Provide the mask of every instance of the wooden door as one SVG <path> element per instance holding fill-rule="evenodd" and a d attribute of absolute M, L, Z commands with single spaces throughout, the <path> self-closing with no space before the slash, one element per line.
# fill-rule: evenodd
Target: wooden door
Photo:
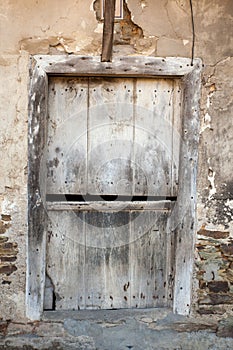
<path fill-rule="evenodd" d="M 47 238 L 45 309 L 99 309 L 171 306 L 172 294 L 174 245 L 169 223 L 171 211 L 176 200 L 178 188 L 181 116 L 181 91 L 178 80 L 172 79 L 93 77 L 72 78 L 51 77 L 49 83 L 49 108 L 47 162 L 47 204 L 49 223 Z"/>

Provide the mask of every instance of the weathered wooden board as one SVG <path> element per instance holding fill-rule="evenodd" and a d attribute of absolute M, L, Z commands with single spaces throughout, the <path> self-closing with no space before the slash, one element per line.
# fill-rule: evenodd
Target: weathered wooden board
<path fill-rule="evenodd" d="M 164 195 L 170 196 L 171 192 L 172 168 L 171 164 L 172 146 L 172 128 L 173 106 L 172 102 L 173 86 L 173 81 L 168 79 L 161 79 L 152 81 L 148 79 L 137 79 L 136 84 L 135 128 L 135 140 L 134 159 L 135 165 L 134 190 L 136 195 Z"/>
<path fill-rule="evenodd" d="M 133 135 L 133 83 L 132 79 L 92 78 L 89 85 L 89 104 L 88 143 L 88 193 L 94 194 L 123 195 L 132 195 L 132 179 Z"/>
<path fill-rule="evenodd" d="M 101 61 L 104 62 L 110 62 L 112 58 L 113 41 L 114 27 L 114 20 L 115 14 L 116 0 L 109 0 L 105 2 L 104 3 L 104 20 L 103 33 L 102 48 Z"/>
<path fill-rule="evenodd" d="M 183 140 L 182 120 L 183 118 L 182 112 L 183 104 L 183 90 L 181 81 L 178 79 L 173 79 L 173 87 L 172 102 L 173 106 L 172 127 L 172 150 L 171 165 L 172 169 L 171 176 L 172 174 L 171 185 L 171 196 L 177 196 L 179 188 L 178 189 L 179 182 L 179 178 L 180 156 L 180 151 Z"/>
<path fill-rule="evenodd" d="M 30 69 L 30 95 L 28 107 L 29 112 L 28 127 L 28 205 L 28 238 L 27 242 L 28 246 L 27 257 L 28 264 L 27 269 L 26 298 L 26 306 L 27 304 L 26 316 L 34 320 L 39 319 L 43 310 L 45 274 L 46 232 L 47 232 L 46 219 L 46 214 L 44 208 L 46 193 L 46 167 L 44 155 L 47 138 L 46 122 L 47 118 L 48 88 L 48 81 L 46 73 L 32 61 Z"/>
<path fill-rule="evenodd" d="M 57 194 L 62 193 L 87 193 L 87 125 L 88 103 L 88 78 L 74 78 L 62 79 L 55 76 L 49 80 L 48 140 L 47 168 L 48 174 L 47 189 L 47 193 Z"/>
<path fill-rule="evenodd" d="M 155 201 L 94 201 L 96 202 L 90 201 L 81 202 L 75 201 L 71 201 L 47 202 L 47 210 L 50 211 L 76 211 L 74 212 L 81 211 L 109 211 L 114 212 L 123 211 L 141 211 L 150 210 L 157 211 L 157 210 L 161 211 L 161 209 L 164 211 L 172 210 L 173 206 L 174 208 L 175 201 L 165 200 L 159 200 Z"/>
<path fill-rule="evenodd" d="M 166 220 L 169 212 L 164 212 L 161 206 L 160 211 L 136 212 L 120 212 L 116 213 L 102 212 L 86 212 L 78 213 L 66 211 L 51 211 L 47 243 L 47 275 L 52 282 L 56 298 L 53 306 L 56 310 L 63 309 L 93 309 L 136 308 L 160 306 L 168 306 L 167 293 L 167 243 Z"/>
<path fill-rule="evenodd" d="M 87 278 L 86 283 L 86 292 L 90 298 L 87 302 L 86 308 L 90 308 L 94 309 L 99 308 L 105 309 L 118 308 L 125 308 L 129 307 L 129 301 L 124 296 L 124 285 L 128 283 L 129 279 L 129 266 L 131 262 L 129 258 L 129 213 L 125 212 L 112 213 L 96 212 L 86 214 L 86 274 Z"/>
<path fill-rule="evenodd" d="M 86 302 L 86 295 L 85 291 L 86 285 L 86 281 L 88 277 L 85 273 L 85 255 L 86 251 L 85 238 L 85 228 L 84 213 L 67 213 L 64 211 L 59 213 L 55 212 L 50 212 L 49 217 L 49 224 L 47 238 L 47 250 L 46 273 L 48 277 L 52 282 L 54 290 L 54 295 L 55 299 L 53 305 L 56 310 L 63 309 L 80 309 L 85 308 Z"/>
<path fill-rule="evenodd" d="M 180 94 L 175 81 L 171 79 L 159 79 L 87 78 L 70 78 L 62 79 L 55 77 L 50 79 L 49 90 L 48 156 L 47 166 L 48 172 L 47 193 L 54 194 L 64 193 L 64 194 L 123 195 L 177 196 L 177 191 L 180 143 Z"/>
<path fill-rule="evenodd" d="M 159 306 L 161 307 L 168 306 L 167 293 L 167 237 L 166 226 L 168 217 L 166 213 L 160 212 L 153 212 L 149 211 L 138 214 L 138 212 L 131 212 L 130 253 L 131 264 L 130 265 L 130 293 L 131 307 L 135 307 L 142 308 Z"/>
<path fill-rule="evenodd" d="M 140 56 L 125 56 L 123 57 L 115 56 L 111 63 L 107 62 L 101 62 L 101 58 L 97 56 L 86 56 L 68 55 L 70 56 L 58 55 L 51 56 L 45 55 L 36 55 L 37 64 L 48 74 L 50 75 L 93 76 L 118 76 L 127 77 L 181 77 L 190 73 L 196 69 L 200 69 L 202 63 L 200 59 L 195 59 L 192 66 L 191 63 L 191 59 L 179 57 L 176 58 L 172 57 L 154 57 L 150 56 L 146 57 Z"/>

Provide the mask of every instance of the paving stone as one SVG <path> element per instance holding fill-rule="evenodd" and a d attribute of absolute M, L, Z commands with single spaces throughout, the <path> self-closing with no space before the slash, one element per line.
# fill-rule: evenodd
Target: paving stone
<path fill-rule="evenodd" d="M 8 323 L 4 321 L 0 321 L 0 335 L 4 335 L 6 332 L 8 325 Z"/>
<path fill-rule="evenodd" d="M 149 317 L 144 317 L 139 320 L 145 323 L 152 323 L 153 321 L 153 319 Z"/>
<path fill-rule="evenodd" d="M 11 323 L 8 326 L 7 330 L 7 334 L 8 336 L 19 335 L 28 334 L 33 333 L 33 328 L 35 327 L 31 324 L 12 323 Z"/>
<path fill-rule="evenodd" d="M 173 330 L 179 332 L 197 332 L 203 330 L 205 330 L 209 332 L 216 332 L 217 326 L 216 324 L 205 323 L 189 322 L 187 323 L 183 323 L 163 324 L 159 324 L 153 323 L 149 325 L 150 329 L 161 330 L 165 330 L 165 329 L 169 330 Z"/>
<path fill-rule="evenodd" d="M 233 317 L 229 317 L 219 322 L 219 327 L 218 325 L 217 333 L 216 333 L 218 337 L 229 337 L 233 338 Z"/>
<path fill-rule="evenodd" d="M 206 317 L 193 318 L 176 315 L 168 312 L 162 314 L 153 310 L 145 312 L 141 311 L 127 313 L 122 311 L 108 314 L 102 313 L 97 313 L 95 318 L 92 313 L 92 319 L 81 319 L 80 313 L 73 314 L 73 318 L 68 318 L 69 313 L 66 313 L 66 318 L 59 321 L 44 321 L 31 324 L 21 325 L 9 324 L 7 337 L 0 337 L 0 349 L 5 350 L 121 350 L 204 350 L 233 350 L 232 328 L 233 330 L 233 318 L 226 319 L 218 324 L 213 319 Z M 218 325 L 218 330 L 216 335 L 216 329 Z"/>
<path fill-rule="evenodd" d="M 68 334 L 67 333 L 62 323 L 41 323 L 34 327 L 34 334 L 39 335 L 37 336 L 43 337 L 51 335 L 55 337 L 64 337 Z"/>
<path fill-rule="evenodd" d="M 3 350 L 78 350 L 96 350 L 93 339 L 88 337 L 66 338 L 50 338 L 34 336 L 29 336 L 27 337 L 7 337 L 4 341 L 0 340 L 0 349 Z"/>

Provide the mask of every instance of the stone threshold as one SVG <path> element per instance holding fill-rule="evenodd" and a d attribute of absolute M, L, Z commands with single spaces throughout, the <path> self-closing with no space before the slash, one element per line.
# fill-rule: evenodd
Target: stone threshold
<path fill-rule="evenodd" d="M 233 349 L 233 331 L 233 318 L 230 317 L 219 322 L 215 318 L 207 317 L 187 317 L 173 314 L 171 309 L 161 308 L 156 309 L 137 309 L 105 310 L 61 311 L 45 311 L 41 321 L 24 323 L 10 322 L 0 322 L 0 350 L 72 350 L 76 349 L 87 350 L 125 350 L 129 349 L 136 350 L 149 350 L 153 349 L 160 350 L 175 350 L 179 349 L 190 350 L 205 350 L 209 348 L 220 349 Z"/>

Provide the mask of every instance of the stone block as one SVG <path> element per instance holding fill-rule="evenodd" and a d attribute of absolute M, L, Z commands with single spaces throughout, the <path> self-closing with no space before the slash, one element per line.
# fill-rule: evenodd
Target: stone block
<path fill-rule="evenodd" d="M 209 293 L 210 301 L 211 303 L 215 305 L 220 304 L 233 304 L 233 294 L 231 293 L 226 293 L 222 294 L 218 293 L 211 293 L 210 295 Z"/>
<path fill-rule="evenodd" d="M 222 244 L 220 247 L 220 249 L 224 255 L 229 256 L 231 256 L 232 258 L 233 254 L 233 243 L 229 243 L 231 244 Z"/>
<path fill-rule="evenodd" d="M 218 337 L 229 337 L 233 338 L 233 317 L 231 316 L 219 322 L 219 325 L 216 333 Z"/>
<path fill-rule="evenodd" d="M 0 335 L 5 335 L 5 334 L 7 330 L 8 323 L 5 321 L 0 321 Z"/>
<path fill-rule="evenodd" d="M 223 239 L 228 238 L 230 233 L 227 231 L 221 231 L 211 230 L 207 230 L 203 228 L 198 231 L 198 235 L 200 235 L 213 238 L 216 239 Z"/>
<path fill-rule="evenodd" d="M 208 287 L 211 293 L 212 292 L 216 292 L 214 293 L 223 292 L 228 292 L 229 290 L 228 282 L 224 281 L 212 281 L 208 282 Z"/>

